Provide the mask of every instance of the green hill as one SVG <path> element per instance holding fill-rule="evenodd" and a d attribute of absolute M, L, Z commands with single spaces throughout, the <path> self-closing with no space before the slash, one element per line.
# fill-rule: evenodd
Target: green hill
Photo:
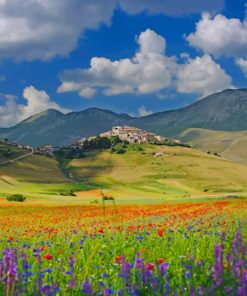
<path fill-rule="evenodd" d="M 13 162 L 11 160 L 27 154 L 28 150 L 21 149 L 2 143 L 0 146 L 0 197 L 15 193 L 20 193 L 30 198 L 40 200 L 47 199 L 50 201 L 54 199 L 62 202 L 66 200 L 66 197 L 61 198 L 60 193 L 69 190 L 81 190 L 85 189 L 85 185 L 74 184 L 64 175 L 57 160 L 54 158 L 43 155 L 34 154 Z"/>
<path fill-rule="evenodd" d="M 247 131 L 239 132 L 233 132 L 217 131 L 201 129 L 189 129 L 181 133 L 180 138 L 184 141 L 189 143 L 203 151 L 207 152 L 207 151 L 219 153 L 222 157 L 238 162 L 247 164 Z"/>
<path fill-rule="evenodd" d="M 230 193 L 239 194 L 247 192 L 247 166 L 238 164 L 189 148 L 148 145 L 129 145 L 126 154 L 113 154 L 109 151 L 93 152 L 88 153 L 85 158 L 72 160 L 67 166 L 74 178 L 95 184 L 99 188 L 108 189 L 115 196 L 129 196 L 133 197 L 138 196 L 157 196 L 167 198 L 186 198 L 194 196 L 203 196 L 212 194 L 220 195 L 224 193 Z"/>
<path fill-rule="evenodd" d="M 19 157 L 20 157 L 28 153 L 28 150 L 24 149 L 21 149 L 17 147 L 11 146 L 5 143 L 0 141 L 0 164 L 1 164 L 16 158 Z"/>
<path fill-rule="evenodd" d="M 18 181 L 24 182 L 43 183 L 61 183 L 67 180 L 60 168 L 58 162 L 54 158 L 44 155 L 34 154 L 30 155 L 30 150 L 25 149 L 21 149 L 17 147 L 4 143 L 0 142 L 0 176 L 7 176 L 12 178 Z M 13 160 L 26 155 L 28 156 L 13 162 Z"/>
<path fill-rule="evenodd" d="M 228 161 L 190 148 L 147 145 L 129 144 L 124 154 L 112 153 L 108 150 L 86 152 L 83 158 L 70 160 L 68 163 L 61 160 L 71 179 L 69 180 L 63 173 L 57 160 L 52 157 L 34 154 L 14 162 L 10 162 L 4 165 L 0 165 L 0 197 L 15 193 L 22 193 L 30 199 L 39 201 L 43 200 L 61 202 L 84 202 L 88 203 L 95 199 L 100 197 L 100 192 L 104 189 L 107 193 L 116 197 L 118 201 L 157 201 L 161 202 L 168 199 L 221 197 L 231 195 L 247 195 L 247 166 Z M 77 197 L 69 196 L 61 196 L 61 193 L 70 190 L 79 192 Z"/>

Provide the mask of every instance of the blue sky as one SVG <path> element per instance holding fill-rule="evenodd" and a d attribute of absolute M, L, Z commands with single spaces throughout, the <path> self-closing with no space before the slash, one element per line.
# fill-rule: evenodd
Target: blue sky
<path fill-rule="evenodd" d="M 55 108 L 65 112 L 93 107 L 98 107 L 139 116 L 170 109 L 179 108 L 212 93 L 228 88 L 245 88 L 247 72 L 247 29 L 245 1 L 217 0 L 180 0 L 176 1 L 162 0 L 43 0 L 41 5 L 39 0 L 1 0 L 0 8 L 0 127 L 10 126 L 29 116 L 49 108 Z"/>

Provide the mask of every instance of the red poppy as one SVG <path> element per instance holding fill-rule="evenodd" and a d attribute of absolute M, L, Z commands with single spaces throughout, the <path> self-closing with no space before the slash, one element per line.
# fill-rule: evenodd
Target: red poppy
<path fill-rule="evenodd" d="M 165 230 L 162 228 L 160 228 L 157 232 L 157 233 L 161 238 L 164 234 Z"/>
<path fill-rule="evenodd" d="M 158 258 L 158 260 L 157 260 L 159 264 L 162 264 L 166 262 L 167 261 L 163 258 Z"/>
<path fill-rule="evenodd" d="M 123 256 L 117 256 L 115 257 L 116 263 L 121 264 L 123 263 L 123 258 L 124 260 Z"/>
<path fill-rule="evenodd" d="M 150 270 L 150 271 L 154 270 L 155 266 L 153 263 L 150 263 L 146 265 L 145 268 L 146 270 Z"/>
<path fill-rule="evenodd" d="M 53 256 L 49 253 L 48 253 L 44 255 L 44 258 L 48 260 L 52 260 L 53 258 Z"/>

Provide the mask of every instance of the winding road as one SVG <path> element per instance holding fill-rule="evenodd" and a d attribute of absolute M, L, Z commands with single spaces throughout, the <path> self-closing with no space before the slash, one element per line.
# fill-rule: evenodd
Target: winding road
<path fill-rule="evenodd" d="M 34 149 L 32 148 L 29 149 L 32 150 L 28 153 L 23 155 L 11 160 L 3 161 L 5 162 L 0 162 L 0 165 L 4 165 L 9 163 L 13 163 L 17 161 L 30 156 L 34 153 Z"/>

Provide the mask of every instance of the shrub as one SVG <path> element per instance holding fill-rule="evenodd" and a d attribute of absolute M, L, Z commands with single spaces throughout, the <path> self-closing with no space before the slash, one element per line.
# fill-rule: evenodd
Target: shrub
<path fill-rule="evenodd" d="M 126 146 L 123 144 L 119 144 L 115 145 L 115 146 L 111 148 L 111 152 L 113 153 L 120 154 L 124 154 L 126 151 Z"/>
<path fill-rule="evenodd" d="M 60 195 L 65 196 L 76 196 L 76 195 L 73 190 L 66 190 L 62 192 L 61 191 Z"/>
<path fill-rule="evenodd" d="M 99 202 L 100 201 L 96 199 L 94 200 L 93 200 L 89 203 L 94 204 L 98 204 Z"/>
<path fill-rule="evenodd" d="M 115 200 L 115 198 L 110 196 L 105 196 L 101 198 L 104 200 Z"/>
<path fill-rule="evenodd" d="M 21 194 L 12 194 L 14 195 L 9 195 L 7 198 L 8 201 L 23 202 L 26 200 L 26 197 Z"/>
<path fill-rule="evenodd" d="M 118 144 L 122 143 L 122 140 L 118 137 L 120 136 L 114 136 L 110 138 L 110 140 L 112 147 L 113 147 Z"/>

